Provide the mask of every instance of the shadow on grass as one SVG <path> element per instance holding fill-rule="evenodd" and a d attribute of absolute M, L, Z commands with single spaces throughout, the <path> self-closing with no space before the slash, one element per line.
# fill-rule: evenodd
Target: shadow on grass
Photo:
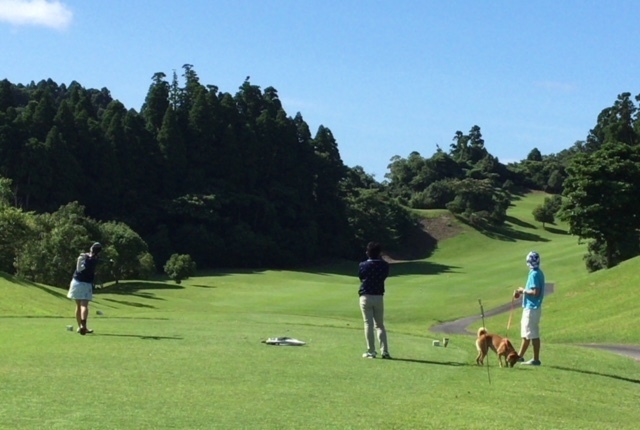
<path fill-rule="evenodd" d="M 428 232 L 424 230 L 421 226 L 415 226 L 405 243 L 401 246 L 401 249 L 393 250 L 388 250 L 387 255 L 394 260 L 422 260 L 431 256 L 437 248 L 438 240 Z"/>
<path fill-rule="evenodd" d="M 470 366 L 470 363 L 450 362 L 442 362 L 427 360 L 422 360 L 407 358 L 400 358 L 394 357 L 392 361 L 398 361 L 416 363 L 423 364 L 438 365 L 458 367 L 463 366 Z"/>
<path fill-rule="evenodd" d="M 532 224 L 526 222 L 512 216 L 507 216 L 506 218 L 506 222 L 525 228 L 536 229 L 536 227 Z"/>
<path fill-rule="evenodd" d="M 63 316 L 57 315 L 0 315 L 0 319 L 65 319 L 73 319 L 73 315 L 72 314 Z M 129 320 L 156 320 L 167 321 L 171 318 L 163 317 L 131 317 L 117 316 L 115 317 L 109 316 L 108 319 Z M 99 319 L 106 318 L 105 316 L 98 316 Z M 97 304 L 92 306 L 98 306 Z"/>
<path fill-rule="evenodd" d="M 554 234 L 565 235 L 569 235 L 569 233 L 568 231 L 556 228 L 546 226 L 545 229 L 547 231 Z"/>
<path fill-rule="evenodd" d="M 510 191 L 511 199 L 511 201 L 517 201 L 521 200 L 524 196 L 531 192 L 531 190 L 527 188 L 516 187 Z"/>
<path fill-rule="evenodd" d="M 143 340 L 183 340 L 183 337 L 173 336 L 157 336 L 147 335 L 125 334 L 103 333 L 95 334 L 91 336 L 103 336 L 116 337 L 137 338 Z"/>
<path fill-rule="evenodd" d="M 167 290 L 184 289 L 183 286 L 176 284 L 170 284 L 162 282 L 150 281 L 121 281 L 116 284 L 115 283 L 98 289 L 98 292 L 103 292 L 113 294 L 129 294 L 138 292 L 144 290 Z"/>
<path fill-rule="evenodd" d="M 390 263 L 390 270 L 389 277 L 408 275 L 434 275 L 446 273 L 455 273 L 459 267 L 440 264 L 427 261 L 403 261 Z M 318 275 L 333 275 L 352 276 L 357 278 L 358 273 L 359 261 L 345 261 L 336 263 L 309 267 L 300 267 L 291 270 Z"/>
<path fill-rule="evenodd" d="M 57 298 L 65 299 L 66 301 L 67 297 L 65 293 L 54 290 L 54 287 L 47 287 L 40 285 L 36 284 L 32 284 L 32 286 L 37 288 Z"/>
<path fill-rule="evenodd" d="M 67 288 L 62 288 L 50 286 L 46 286 L 8 274 L 5 272 L 0 271 L 0 278 L 2 278 L 9 282 L 22 286 L 29 287 L 34 287 L 39 289 L 57 298 L 67 299 L 66 294 Z"/>
<path fill-rule="evenodd" d="M 192 284 L 191 286 L 199 288 L 203 288 L 212 289 L 217 288 L 216 286 L 208 285 Z"/>
<path fill-rule="evenodd" d="M 124 305 L 129 306 L 141 308 L 146 308 L 155 309 L 155 306 L 145 304 L 141 303 L 122 300 L 111 299 L 109 298 L 105 298 L 102 300 L 106 301 Z"/>
<path fill-rule="evenodd" d="M 357 278 L 358 272 L 359 261 L 331 259 L 321 262 L 307 265 L 278 268 L 246 269 L 247 268 L 209 270 L 199 271 L 197 277 L 218 277 L 241 274 L 247 274 L 258 275 L 270 270 L 280 270 L 317 275 L 332 275 L 353 276 Z M 426 261 L 402 261 L 391 263 L 390 277 L 401 275 L 419 274 L 424 275 L 435 275 L 445 273 L 455 273 L 459 267 L 439 264 Z M 100 290 L 106 293 L 127 294 L 131 294 L 132 290 L 121 287 L 118 292 L 112 291 L 112 285 Z M 213 289 L 218 287 L 212 285 L 196 284 L 191 284 L 190 286 Z M 165 286 L 166 289 L 179 289 L 185 287 L 179 286 Z"/>
<path fill-rule="evenodd" d="M 621 376 L 603 373 L 585 370 L 571 368 L 559 366 L 547 366 L 554 369 L 572 372 L 597 376 L 600 376 L 637 384 L 640 384 L 640 380 Z"/>
<path fill-rule="evenodd" d="M 126 295 L 151 300 L 165 300 L 165 299 L 157 296 L 148 290 L 169 290 L 184 289 L 183 286 L 175 284 L 170 284 L 154 281 L 120 281 L 120 282 L 105 286 L 94 290 L 94 294 L 99 297 L 102 294 Z M 106 300 L 131 306 L 153 308 L 154 306 L 125 301 L 120 301 L 113 299 L 105 299 Z"/>
<path fill-rule="evenodd" d="M 54 316 L 50 315 L 46 316 L 40 316 L 26 315 L 28 316 L 22 315 L 0 315 L 0 319 L 12 318 L 17 319 L 24 319 L 22 318 L 29 319 L 66 319 L 71 318 L 68 316 Z"/>
<path fill-rule="evenodd" d="M 487 224 L 473 224 L 463 217 L 455 217 L 461 222 L 474 229 L 489 238 L 494 239 L 512 242 L 519 241 L 542 242 L 549 242 L 549 239 L 544 238 L 536 234 L 519 231 L 514 229 L 507 225 L 498 226 L 494 226 Z"/>
<path fill-rule="evenodd" d="M 390 268 L 390 277 L 408 275 L 435 275 L 447 273 L 456 273 L 456 269 L 460 267 L 434 263 L 427 261 L 409 261 L 407 262 L 401 262 L 393 263 Z"/>
<path fill-rule="evenodd" d="M 166 321 L 170 320 L 169 318 L 165 317 L 127 317 L 118 316 L 114 317 L 109 317 L 109 319 L 128 320 L 153 320 Z M 104 316 L 101 318 L 105 318 Z"/>
<path fill-rule="evenodd" d="M 19 278 L 15 276 L 2 271 L 0 271 L 0 277 L 9 282 L 25 286 L 32 286 L 36 285 L 33 282 L 24 280 Z"/>

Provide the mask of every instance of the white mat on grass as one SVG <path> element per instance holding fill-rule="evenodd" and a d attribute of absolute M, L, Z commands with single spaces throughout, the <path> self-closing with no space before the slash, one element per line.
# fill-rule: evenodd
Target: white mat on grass
<path fill-rule="evenodd" d="M 288 337 L 276 337 L 272 338 L 269 338 L 266 340 L 261 341 L 269 345 L 284 346 L 302 346 L 306 344 L 306 342 L 296 339 Z"/>

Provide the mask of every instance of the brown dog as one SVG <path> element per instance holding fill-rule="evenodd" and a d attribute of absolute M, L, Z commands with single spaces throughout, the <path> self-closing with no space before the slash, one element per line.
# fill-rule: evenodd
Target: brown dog
<path fill-rule="evenodd" d="M 509 365 L 509 367 L 513 367 L 520 357 L 515 350 L 509 339 L 500 336 L 496 334 L 489 334 L 483 326 L 477 331 L 476 347 L 478 351 L 478 355 L 475 362 L 479 365 L 483 365 L 485 357 L 487 356 L 489 349 L 493 350 L 498 356 L 500 367 L 503 367 Z M 503 365 L 503 358 L 504 360 L 504 366 Z"/>

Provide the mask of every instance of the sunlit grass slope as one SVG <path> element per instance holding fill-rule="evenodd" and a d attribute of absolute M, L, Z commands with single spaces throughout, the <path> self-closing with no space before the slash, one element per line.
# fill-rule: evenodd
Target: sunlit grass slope
<path fill-rule="evenodd" d="M 442 242 L 427 260 L 394 264 L 387 284 L 386 313 L 393 361 L 362 359 L 363 345 L 362 323 L 357 304 L 356 261 L 292 271 L 258 270 L 205 272 L 180 284 L 162 281 L 126 282 L 97 291 L 89 322 L 97 333 L 83 337 L 64 328 L 73 323 L 73 306 L 63 290 L 0 276 L 0 429 L 234 429 L 371 429 L 482 429 L 526 422 L 529 429 L 631 429 L 637 427 L 640 366 L 631 359 L 575 346 L 582 342 L 640 342 L 633 322 L 638 303 L 633 297 L 638 261 L 634 260 L 609 271 L 588 275 L 581 258 L 585 251 L 560 223 L 543 229 L 530 213 L 543 200 L 544 194 L 529 194 L 514 203 L 505 228 L 482 232 L 462 224 L 463 234 Z M 436 323 L 479 314 L 478 298 L 488 309 L 509 302 L 512 290 L 524 282 L 527 272 L 523 257 L 531 250 L 540 251 L 548 281 L 556 283 L 556 292 L 547 298 L 543 323 L 545 337 L 543 367 L 499 369 L 494 355 L 489 358 L 489 369 L 477 367 L 472 336 L 454 335 L 448 348 L 434 348 L 431 342 L 439 336 L 429 330 Z M 273 347 L 260 342 L 272 336 L 292 336 L 308 342 L 305 347 Z M 507 314 L 486 321 L 499 332 L 505 330 Z"/>
<path fill-rule="evenodd" d="M 543 193 L 533 193 L 517 200 L 508 212 L 508 220 L 504 227 L 486 231 L 480 231 L 465 225 L 461 234 L 438 244 L 438 248 L 432 256 L 423 262 L 410 262 L 394 266 L 393 270 L 400 278 L 396 284 L 393 277 L 389 282 L 390 294 L 389 301 L 398 300 L 405 311 L 402 321 L 412 325 L 418 323 L 417 316 L 422 315 L 421 320 L 428 325 L 480 313 L 478 299 L 481 299 L 486 311 L 510 301 L 512 291 L 525 282 L 528 271 L 525 261 L 526 254 L 534 249 L 541 254 L 543 267 L 547 276 L 547 281 L 556 283 L 559 287 L 569 281 L 587 275 L 582 259 L 585 252 L 585 245 L 579 245 L 577 239 L 567 234 L 567 226 L 560 222 L 544 227 L 534 220 L 531 212 L 536 205 L 541 204 L 547 195 Z"/>
<path fill-rule="evenodd" d="M 640 278 L 640 258 L 634 258 L 608 270 L 601 271 L 591 274 L 587 277 L 569 281 L 550 297 L 545 306 L 545 324 L 548 328 L 546 337 L 550 341 L 555 342 L 578 343 L 582 342 L 640 344 L 640 332 L 638 328 L 638 309 L 640 309 L 640 296 L 638 289 Z"/>

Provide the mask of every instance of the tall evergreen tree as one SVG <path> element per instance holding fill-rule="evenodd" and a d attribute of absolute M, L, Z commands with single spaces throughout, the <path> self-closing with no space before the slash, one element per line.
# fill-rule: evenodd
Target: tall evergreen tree
<path fill-rule="evenodd" d="M 146 127 L 144 118 L 132 110 L 128 110 L 124 119 L 124 136 L 127 153 L 130 159 L 126 165 L 131 169 L 124 176 L 126 182 L 124 183 L 123 208 L 120 218 L 126 221 L 130 225 L 135 227 L 137 232 L 147 231 L 154 221 L 151 208 L 157 207 L 162 191 L 162 183 L 160 179 L 162 172 L 162 158 L 158 144 Z"/>
<path fill-rule="evenodd" d="M 152 80 L 153 81 L 148 91 L 143 105 L 141 109 L 141 113 L 145 119 L 147 128 L 155 138 L 162 126 L 163 119 L 169 106 L 169 86 L 165 79 L 166 74 L 159 72 L 153 75 Z"/>
<path fill-rule="evenodd" d="M 66 141 L 55 125 L 49 133 L 45 142 L 45 146 L 48 153 L 48 161 L 51 173 L 51 182 L 48 187 L 48 197 L 40 207 L 50 212 L 54 211 L 59 207 L 73 201 L 77 201 L 80 197 L 80 193 L 79 189 L 83 183 L 82 179 L 83 175 L 82 169 L 78 161 L 69 149 Z"/>
<path fill-rule="evenodd" d="M 196 94 L 188 114 L 188 121 L 186 133 L 186 154 L 189 167 L 188 176 L 188 188 L 194 192 L 205 192 L 210 189 L 211 175 L 210 170 L 217 154 L 214 131 L 215 123 L 215 115 L 209 103 L 209 98 L 206 91 L 203 87 L 197 87 Z"/>
<path fill-rule="evenodd" d="M 49 161 L 49 152 L 44 142 L 32 137 L 27 140 L 22 156 L 15 181 L 16 196 L 20 206 L 25 210 L 47 210 L 46 204 L 52 183 L 52 176 L 51 165 Z"/>
<path fill-rule="evenodd" d="M 601 148 L 604 144 L 617 142 L 629 145 L 636 145 L 640 142 L 640 138 L 634 127 L 634 123 L 637 119 L 637 108 L 631 99 L 631 94 L 626 92 L 619 95 L 613 106 L 605 109 L 598 115 L 596 126 L 591 130 L 587 138 L 585 146 L 589 152 L 594 152 Z"/>
<path fill-rule="evenodd" d="M 13 179 L 17 178 L 17 171 L 19 171 L 23 148 L 23 134 L 21 130 L 20 123 L 17 119 L 18 115 L 16 108 L 8 108 L 6 112 L 0 112 L 0 176 Z"/>
<path fill-rule="evenodd" d="M 167 109 L 160 129 L 157 138 L 164 164 L 163 185 L 166 197 L 171 198 L 180 194 L 183 190 L 182 186 L 187 170 L 187 155 L 184 140 L 179 128 L 175 112 L 171 104 Z"/>
<path fill-rule="evenodd" d="M 316 199 L 316 213 L 319 235 L 319 243 L 326 245 L 330 252 L 337 253 L 347 248 L 348 228 L 346 224 L 346 206 L 340 195 L 339 188 L 340 183 L 347 173 L 339 153 L 337 143 L 330 129 L 320 125 L 313 141 L 315 155 L 314 172 L 316 179 L 315 193 Z"/>
<path fill-rule="evenodd" d="M 11 107 L 16 107 L 14 95 L 14 89 L 12 84 L 7 79 L 3 79 L 0 83 L 0 112 L 4 112 Z"/>
<path fill-rule="evenodd" d="M 131 172 L 134 168 L 130 153 L 130 148 L 127 144 L 125 136 L 124 123 L 124 119 L 126 111 L 123 105 L 118 101 L 114 101 L 108 105 L 101 119 L 101 123 L 105 144 L 113 155 L 114 159 L 114 163 L 109 170 L 109 183 L 120 200 L 126 187 L 126 178 L 130 176 Z"/>

